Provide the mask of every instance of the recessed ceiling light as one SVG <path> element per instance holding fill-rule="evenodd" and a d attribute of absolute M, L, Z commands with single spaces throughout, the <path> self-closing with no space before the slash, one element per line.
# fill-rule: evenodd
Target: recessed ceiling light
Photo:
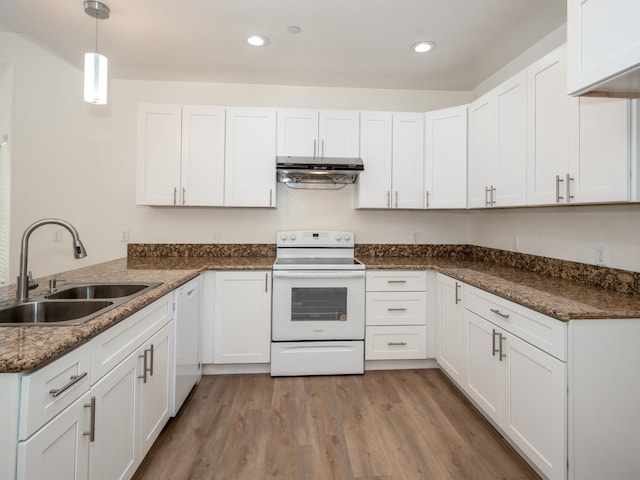
<path fill-rule="evenodd" d="M 288 27 L 287 26 L 287 31 L 291 34 L 297 34 L 301 32 L 301 28 L 297 26 L 293 25 Z"/>
<path fill-rule="evenodd" d="M 416 43 L 411 46 L 411 51 L 415 53 L 425 53 L 431 51 L 436 45 L 434 42 L 430 41 L 421 41 Z"/>
<path fill-rule="evenodd" d="M 263 35 L 255 34 L 254 35 L 250 35 L 247 39 L 247 43 L 251 45 L 252 46 L 258 47 L 265 46 L 269 44 L 269 39 Z"/>

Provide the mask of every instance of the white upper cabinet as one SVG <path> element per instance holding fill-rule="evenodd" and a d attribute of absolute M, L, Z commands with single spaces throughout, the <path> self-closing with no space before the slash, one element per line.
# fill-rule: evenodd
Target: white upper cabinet
<path fill-rule="evenodd" d="M 528 99 L 527 112 L 528 116 L 527 193 L 527 204 L 532 205 L 566 203 L 567 174 L 572 157 L 578 154 L 575 134 L 572 139 L 570 124 L 577 125 L 578 111 L 578 100 L 566 94 L 566 47 L 560 47 L 533 64 L 528 69 Z"/>
<path fill-rule="evenodd" d="M 424 114 L 415 113 L 363 112 L 361 119 L 362 126 L 360 139 L 364 172 L 360 174 L 357 185 L 357 208 L 423 208 L 425 192 L 423 188 L 424 162 Z"/>
<path fill-rule="evenodd" d="M 276 109 L 246 108 L 227 108 L 224 205 L 231 206 L 275 207 L 276 203 L 275 195 L 276 189 L 275 159 L 276 155 Z"/>
<path fill-rule="evenodd" d="M 224 135 L 225 109 L 220 107 L 184 107 L 172 105 L 153 105 L 141 104 L 139 108 L 138 125 L 137 204 L 146 205 L 183 205 L 214 206 L 223 205 L 224 168 Z"/>
<path fill-rule="evenodd" d="M 580 94 L 593 89 L 608 91 L 640 91 L 640 29 L 637 22 L 640 17 L 640 2 L 636 0 L 567 0 L 568 72 L 568 91 L 572 94 Z"/>
<path fill-rule="evenodd" d="M 424 208 L 425 191 L 423 187 L 424 171 L 424 113 L 399 113 L 393 115 L 392 149 L 393 153 L 392 172 L 392 194 L 391 203 L 393 208 Z"/>
<path fill-rule="evenodd" d="M 360 156 L 359 134 L 360 130 L 360 119 L 359 112 L 351 111 L 322 111 L 295 109 L 280 109 L 277 114 L 277 156 L 338 157 L 350 157 L 355 158 Z"/>
<path fill-rule="evenodd" d="M 361 155 L 365 169 L 359 176 L 356 186 L 357 196 L 357 207 L 362 208 L 389 208 L 391 204 L 391 181 L 393 152 L 392 147 L 392 112 L 361 112 L 361 135 L 360 139 Z"/>
<path fill-rule="evenodd" d="M 424 183 L 426 208 L 466 208 L 467 198 L 467 105 L 430 112 L 425 115 L 425 178 Z"/>
<path fill-rule="evenodd" d="M 569 172 L 570 198 L 571 202 L 609 202 L 630 200 L 630 177 L 631 146 L 630 141 L 631 109 L 630 100 L 617 98 L 579 97 L 579 120 L 578 127 L 579 155 L 572 157 Z"/>
<path fill-rule="evenodd" d="M 526 133 L 527 117 L 526 113 L 527 91 L 526 72 L 521 72 L 470 105 L 469 139 L 469 207 L 483 207 L 524 205 L 526 201 Z"/>
<path fill-rule="evenodd" d="M 497 147 L 495 131 L 495 101 L 491 92 L 473 102 L 469 107 L 468 162 L 468 204 L 469 208 L 478 207 L 491 207 L 491 197 L 497 176 Z"/>

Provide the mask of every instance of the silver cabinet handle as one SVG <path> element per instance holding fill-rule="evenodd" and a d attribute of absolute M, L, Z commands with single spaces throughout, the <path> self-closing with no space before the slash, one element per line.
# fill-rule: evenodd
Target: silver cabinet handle
<path fill-rule="evenodd" d="M 501 310 L 495 309 L 490 309 L 490 311 L 499 316 L 505 319 L 507 319 L 509 318 L 509 314 L 505 314 L 500 311 Z"/>
<path fill-rule="evenodd" d="M 147 375 L 148 367 L 147 352 L 146 348 L 143 352 L 143 355 L 139 355 L 138 358 L 143 358 L 143 371 L 141 376 L 138 376 L 138 379 L 143 379 L 143 383 L 147 383 Z"/>
<path fill-rule="evenodd" d="M 270 207 L 273 206 L 273 189 L 270 189 L 269 194 L 269 205 Z"/>
<path fill-rule="evenodd" d="M 561 179 L 559 175 L 556 175 L 556 203 L 560 203 L 561 202 L 559 201 L 564 199 L 564 197 L 560 195 L 560 183 L 565 181 L 562 179 Z"/>
<path fill-rule="evenodd" d="M 387 309 L 389 312 L 396 311 L 407 311 L 407 308 L 403 307 L 395 308 L 391 308 L 391 307 Z"/>
<path fill-rule="evenodd" d="M 314 139 L 313 153 L 313 157 L 316 158 L 317 154 L 316 156 L 317 146 L 317 139 Z"/>
<path fill-rule="evenodd" d="M 387 283 L 390 284 L 405 284 L 408 282 L 405 280 L 388 280 Z"/>
<path fill-rule="evenodd" d="M 495 329 L 492 329 L 492 356 L 496 356 L 494 355 L 500 351 L 496 348 L 496 335 L 497 333 Z"/>
<path fill-rule="evenodd" d="M 387 207 L 390 208 L 391 208 L 391 202 L 390 195 L 390 191 L 387 191 Z"/>
<path fill-rule="evenodd" d="M 427 189 L 426 194 L 426 208 L 429 208 L 429 201 L 430 193 Z"/>
<path fill-rule="evenodd" d="M 455 304 L 458 304 L 461 300 L 461 298 L 459 296 L 459 288 L 462 286 L 457 282 L 455 282 Z"/>
<path fill-rule="evenodd" d="M 496 188 L 495 186 L 491 185 L 490 188 L 490 206 L 492 206 L 496 204 L 495 198 Z"/>
<path fill-rule="evenodd" d="M 176 205 L 177 203 L 177 187 L 174 187 L 173 192 L 173 205 Z"/>
<path fill-rule="evenodd" d="M 89 404 L 84 405 L 85 408 L 90 408 L 90 428 L 89 432 L 83 432 L 83 436 L 89 436 L 89 441 L 94 443 L 95 437 L 96 411 L 96 397 L 91 397 Z"/>
<path fill-rule="evenodd" d="M 265 273 L 265 293 L 269 292 L 268 291 L 268 273 Z"/>
<path fill-rule="evenodd" d="M 573 179 L 575 178 L 571 177 L 569 173 L 567 173 L 565 179 L 566 177 L 566 200 L 567 202 L 571 202 L 571 201 L 574 197 L 571 193 L 571 182 L 575 180 Z"/>
<path fill-rule="evenodd" d="M 153 376 L 154 374 L 154 346 L 152 343 L 150 346 L 150 371 L 149 369 L 150 376 Z"/>
<path fill-rule="evenodd" d="M 73 375 L 69 377 L 70 379 L 68 383 L 58 389 L 53 389 L 48 392 L 54 399 L 69 389 L 79 382 L 85 377 L 87 376 L 87 372 L 84 372 L 79 375 Z"/>
<path fill-rule="evenodd" d="M 186 203 L 186 189 L 184 186 L 182 189 L 182 205 L 185 205 Z"/>
<path fill-rule="evenodd" d="M 485 207 L 490 206 L 490 201 L 489 197 L 490 193 L 490 188 L 487 186 L 485 186 Z"/>
<path fill-rule="evenodd" d="M 398 208 L 398 190 L 396 190 L 395 193 L 395 208 Z"/>
<path fill-rule="evenodd" d="M 503 353 L 503 341 L 506 340 L 506 337 L 501 334 L 499 334 L 500 338 L 499 345 L 499 360 L 502 361 L 502 359 L 507 357 L 507 355 Z"/>
<path fill-rule="evenodd" d="M 387 345 L 390 346 L 405 346 L 408 344 L 405 342 L 388 342 Z"/>

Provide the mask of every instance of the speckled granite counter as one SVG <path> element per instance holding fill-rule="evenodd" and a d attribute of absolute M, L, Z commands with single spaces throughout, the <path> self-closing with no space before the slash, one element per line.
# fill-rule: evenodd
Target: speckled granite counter
<path fill-rule="evenodd" d="M 563 321 L 578 319 L 609 318 L 640 318 L 640 273 L 594 266 L 466 245 L 356 245 L 356 257 L 370 269 L 432 269 Z M 29 371 L 45 364 L 96 335 L 206 270 L 269 270 L 275 259 L 275 245 L 212 246 L 131 244 L 128 259 L 121 259 L 54 275 L 59 279 L 75 283 L 86 282 L 163 282 L 160 286 L 80 326 L 56 326 L 0 327 L 0 372 Z M 15 285 L 0 289 L 0 303 L 14 298 Z M 41 285 L 47 285 L 48 278 L 39 279 Z M 31 292 L 36 296 L 42 289 Z"/>

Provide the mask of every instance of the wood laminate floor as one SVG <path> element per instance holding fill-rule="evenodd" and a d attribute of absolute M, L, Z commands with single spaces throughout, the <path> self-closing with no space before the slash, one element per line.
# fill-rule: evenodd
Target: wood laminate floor
<path fill-rule="evenodd" d="M 479 480 L 539 478 L 437 369 L 395 371 L 368 371 L 363 376 L 271 377 L 267 374 L 243 375 L 205 376 L 192 392 L 177 417 L 170 421 L 138 470 L 133 480 L 186 479 L 323 479 L 408 479 L 468 479 Z"/>

